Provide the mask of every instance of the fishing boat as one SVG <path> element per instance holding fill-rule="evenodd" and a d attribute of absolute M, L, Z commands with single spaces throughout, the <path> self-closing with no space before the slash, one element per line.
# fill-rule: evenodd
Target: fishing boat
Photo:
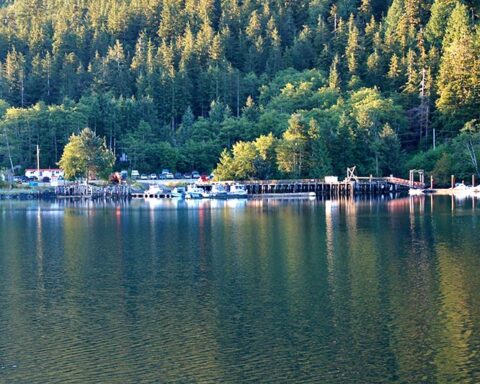
<path fill-rule="evenodd" d="M 231 185 L 229 190 L 227 193 L 227 197 L 230 198 L 247 198 L 248 196 L 248 192 L 245 185 L 240 184 L 236 183 L 236 184 Z"/>

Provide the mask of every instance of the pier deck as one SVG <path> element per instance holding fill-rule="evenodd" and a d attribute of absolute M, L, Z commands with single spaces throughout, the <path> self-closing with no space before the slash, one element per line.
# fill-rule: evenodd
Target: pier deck
<path fill-rule="evenodd" d="M 254 195 L 258 196 L 276 194 L 289 194 L 314 192 L 318 196 L 328 196 L 332 197 L 345 196 L 364 195 L 368 194 L 373 195 L 379 195 L 407 191 L 410 187 L 409 181 L 402 179 L 390 177 L 384 178 L 362 177 L 357 177 L 356 180 L 333 182 L 326 182 L 322 179 L 281 180 L 251 181 L 241 181 L 240 183 L 246 186 L 249 195 Z M 207 190 L 211 189 L 211 183 L 200 183 L 199 186 Z M 225 185 L 231 185 L 235 183 L 234 181 L 221 182 Z M 421 188 L 424 184 L 415 183 L 414 187 Z"/>

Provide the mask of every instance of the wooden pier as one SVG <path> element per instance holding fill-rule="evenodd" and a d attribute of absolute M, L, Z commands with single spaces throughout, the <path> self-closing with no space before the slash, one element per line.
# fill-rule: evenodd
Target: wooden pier
<path fill-rule="evenodd" d="M 323 179 L 282 180 L 252 181 L 241 181 L 240 183 L 246 186 L 249 195 L 253 195 L 257 196 L 268 195 L 306 194 L 312 192 L 319 196 L 335 198 L 362 195 L 370 195 L 375 196 L 408 191 L 411 186 L 408 180 L 390 177 L 383 178 L 365 177 L 356 177 L 355 179 L 333 182 L 327 182 Z M 202 183 L 198 185 L 208 191 L 212 188 L 210 183 Z M 227 187 L 237 182 L 231 181 L 221 182 Z M 415 183 L 414 187 L 421 188 L 420 183 Z"/>
<path fill-rule="evenodd" d="M 392 194 L 407 191 L 411 188 L 426 188 L 422 178 L 418 183 L 412 179 L 408 180 L 394 177 L 357 177 L 354 173 L 355 168 L 348 168 L 347 177 L 341 182 L 335 177 L 328 177 L 324 179 L 271 180 L 221 181 L 228 191 L 230 185 L 238 183 L 245 185 L 249 196 L 263 197 L 303 195 L 334 198 L 360 196 L 376 196 Z M 173 197 L 170 189 L 155 188 L 144 191 L 133 191 L 129 185 L 124 184 L 118 185 L 96 186 L 90 184 L 74 183 L 56 187 L 53 196 L 57 198 L 113 199 L 141 198 L 146 199 L 168 199 Z M 196 183 L 207 192 L 212 189 L 213 182 Z"/>

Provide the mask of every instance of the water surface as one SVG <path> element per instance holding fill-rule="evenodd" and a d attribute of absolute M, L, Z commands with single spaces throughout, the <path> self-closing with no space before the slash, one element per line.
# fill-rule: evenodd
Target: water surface
<path fill-rule="evenodd" d="M 185 202 L 165 201 L 94 204 L 90 203 L 0 202 L 0 382 L 5 383 L 245 383 L 249 382 L 394 383 L 480 383 L 480 225 L 476 200 L 453 200 L 449 197 L 417 197 L 393 200 L 351 201 L 207 201 Z"/>

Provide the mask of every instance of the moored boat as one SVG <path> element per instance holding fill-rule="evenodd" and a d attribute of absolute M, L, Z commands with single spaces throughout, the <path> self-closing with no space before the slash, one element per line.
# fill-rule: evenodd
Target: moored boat
<path fill-rule="evenodd" d="M 231 185 L 229 190 L 227 193 L 227 197 L 230 198 L 247 198 L 248 196 L 248 192 L 245 185 L 240 184 L 236 183 L 236 184 Z"/>
<path fill-rule="evenodd" d="M 228 197 L 227 192 L 227 191 L 223 185 L 221 184 L 214 184 L 212 187 L 211 191 L 209 192 L 208 197 L 212 198 L 221 199 L 225 199 Z"/>
<path fill-rule="evenodd" d="M 186 194 L 186 188 L 184 187 L 175 187 L 172 191 L 172 197 L 177 198 L 185 198 Z"/>
<path fill-rule="evenodd" d="M 470 186 L 466 185 L 462 182 L 463 183 L 457 183 L 453 189 L 453 191 L 454 195 L 460 198 L 465 197 L 473 196 L 475 192 L 475 187 Z"/>
<path fill-rule="evenodd" d="M 143 192 L 143 198 L 147 199 L 168 198 L 172 197 L 171 191 L 169 190 L 163 189 L 157 185 L 150 185 L 148 189 Z"/>
<path fill-rule="evenodd" d="M 198 187 L 195 185 L 189 185 L 186 190 L 185 194 L 185 198 L 188 199 L 202 199 L 204 196 L 204 191 L 203 189 Z"/>
<path fill-rule="evenodd" d="M 423 190 L 421 189 L 410 188 L 409 190 L 409 194 L 410 196 L 414 196 L 423 195 Z"/>

